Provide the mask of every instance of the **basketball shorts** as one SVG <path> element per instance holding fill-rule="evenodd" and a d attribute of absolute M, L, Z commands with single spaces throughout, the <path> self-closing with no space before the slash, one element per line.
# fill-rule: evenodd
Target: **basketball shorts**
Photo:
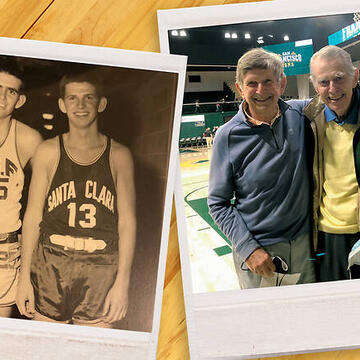
<path fill-rule="evenodd" d="M 0 307 L 4 307 L 13 305 L 16 300 L 17 289 L 18 285 L 19 269 L 16 265 L 17 260 L 9 261 L 9 257 L 18 250 L 12 250 L 13 247 L 19 245 L 17 232 L 14 232 L 9 234 L 6 238 L 0 239 Z"/>
<path fill-rule="evenodd" d="M 35 303 L 35 308 L 40 314 L 57 321 L 68 322 L 75 320 L 87 322 L 95 322 L 101 318 L 105 299 L 115 280 L 118 266 L 118 253 L 112 254 L 100 254 L 70 249 L 65 249 L 61 246 L 45 243 L 41 240 L 46 236 L 42 234 L 33 255 L 31 269 L 31 281 L 34 289 Z"/>

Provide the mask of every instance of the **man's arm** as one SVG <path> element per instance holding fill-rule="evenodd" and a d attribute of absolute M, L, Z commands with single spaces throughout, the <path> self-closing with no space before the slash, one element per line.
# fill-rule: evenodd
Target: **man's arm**
<path fill-rule="evenodd" d="M 131 270 L 134 254 L 136 235 L 135 198 L 135 192 L 133 162 L 130 151 L 125 147 L 113 141 L 110 161 L 115 180 L 117 199 L 118 221 L 119 245 L 119 264 L 116 279 L 105 300 L 103 313 L 105 322 L 111 323 L 120 320 L 126 315 L 128 306 L 128 291 L 129 287 Z"/>
<path fill-rule="evenodd" d="M 250 270 L 259 275 L 264 276 L 272 276 L 275 268 L 269 255 L 254 238 L 236 207 L 231 204 L 235 189 L 233 169 L 230 159 L 228 139 L 228 133 L 225 128 L 219 128 L 215 137 L 214 141 L 210 167 L 208 201 L 209 213 L 216 223 L 233 245 L 233 251 L 236 251 L 243 258 Z"/>
<path fill-rule="evenodd" d="M 16 139 L 16 147 L 20 163 L 22 168 L 28 177 L 26 168 L 30 168 L 33 166 L 32 161 L 37 148 L 43 140 L 39 132 L 35 130 L 27 125 L 17 120 L 16 129 L 17 134 Z M 9 260 L 10 261 L 17 259 L 16 266 L 20 267 L 20 253 L 21 255 L 20 247 L 18 247 L 16 252 L 14 252 L 12 256 Z M 22 235 L 19 235 L 20 240 Z"/>
<path fill-rule="evenodd" d="M 38 147 L 43 140 L 39 132 L 33 129 L 27 125 L 17 121 L 17 132 L 18 136 L 16 137 L 18 153 L 19 157 L 22 168 L 24 168 L 29 161 L 32 167 L 33 165 L 33 157 Z"/>
<path fill-rule="evenodd" d="M 20 313 L 28 317 L 33 317 L 35 309 L 33 288 L 31 284 L 30 275 L 32 255 L 38 241 L 39 235 L 39 225 L 42 219 L 43 210 L 50 177 L 50 172 L 52 168 L 57 161 L 56 139 L 52 139 L 44 142 L 39 146 L 33 159 L 33 169 L 29 192 L 29 196 L 28 203 L 23 222 L 22 233 L 21 265 L 17 298 L 16 302 Z"/>

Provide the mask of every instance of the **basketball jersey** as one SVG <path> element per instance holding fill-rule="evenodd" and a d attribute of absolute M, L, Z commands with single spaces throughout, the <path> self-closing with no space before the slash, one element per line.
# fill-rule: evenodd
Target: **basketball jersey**
<path fill-rule="evenodd" d="M 49 235 L 54 234 L 66 235 L 104 240 L 107 244 L 107 249 L 117 249 L 118 243 L 118 231 L 117 222 L 118 218 L 115 186 L 110 166 L 110 157 L 111 139 L 106 138 L 106 145 L 103 151 L 90 164 L 82 164 L 75 161 L 65 148 L 62 136 L 59 136 L 60 158 L 46 198 L 43 219 L 40 225 L 41 231 Z"/>
<path fill-rule="evenodd" d="M 6 233 L 18 230 L 21 226 L 20 213 L 21 206 L 20 201 L 24 183 L 24 175 L 17 152 L 16 145 L 16 120 L 12 119 L 7 137 L 0 146 L 0 233 Z"/>

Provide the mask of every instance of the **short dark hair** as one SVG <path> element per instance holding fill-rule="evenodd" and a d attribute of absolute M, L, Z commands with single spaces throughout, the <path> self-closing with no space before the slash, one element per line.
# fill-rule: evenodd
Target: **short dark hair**
<path fill-rule="evenodd" d="M 75 82 L 80 83 L 86 82 L 89 83 L 95 87 L 96 93 L 99 97 L 104 96 L 103 83 L 102 79 L 93 71 L 81 71 L 79 72 L 71 72 L 64 74 L 60 80 L 59 86 L 60 96 L 63 99 L 65 95 L 65 87 L 67 84 Z"/>
<path fill-rule="evenodd" d="M 25 86 L 24 73 L 23 68 L 19 62 L 15 57 L 5 56 L 0 56 L 0 73 L 6 73 L 15 77 L 21 81 L 20 90 L 19 88 L 19 93 L 23 93 L 24 91 Z"/>

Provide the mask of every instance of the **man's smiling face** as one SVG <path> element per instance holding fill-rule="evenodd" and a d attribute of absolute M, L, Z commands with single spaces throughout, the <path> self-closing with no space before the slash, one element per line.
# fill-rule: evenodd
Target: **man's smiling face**
<path fill-rule="evenodd" d="M 339 116 L 345 115 L 348 110 L 351 103 L 352 95 L 352 89 L 356 86 L 359 74 L 359 70 L 357 68 L 352 76 L 348 74 L 343 64 L 338 59 L 330 60 L 320 59 L 319 58 L 314 63 L 312 69 L 315 82 L 314 86 L 322 101 L 333 111 Z"/>
<path fill-rule="evenodd" d="M 95 86 L 88 82 L 71 82 L 65 85 L 65 91 L 64 98 L 59 98 L 59 104 L 60 110 L 64 113 L 66 113 L 69 119 L 69 125 L 79 128 L 86 128 L 92 125 L 98 119 L 98 113 L 104 111 L 107 102 L 105 97 L 99 97 L 95 88 Z"/>
<path fill-rule="evenodd" d="M 286 79 L 285 77 L 280 80 L 274 76 L 272 69 L 253 69 L 248 71 L 247 71 L 243 78 L 241 87 L 237 83 L 237 87 L 241 95 L 246 101 L 249 106 L 249 109 L 251 116 L 259 120 L 268 114 L 271 114 L 277 111 L 277 105 L 279 98 L 283 93 L 286 85 Z"/>
<path fill-rule="evenodd" d="M 25 100 L 25 96 L 20 94 L 21 80 L 14 76 L 8 73 L 4 72 L 0 72 L 0 119 L 7 118 L 11 115 L 15 108 L 19 108 L 24 104 Z"/>

